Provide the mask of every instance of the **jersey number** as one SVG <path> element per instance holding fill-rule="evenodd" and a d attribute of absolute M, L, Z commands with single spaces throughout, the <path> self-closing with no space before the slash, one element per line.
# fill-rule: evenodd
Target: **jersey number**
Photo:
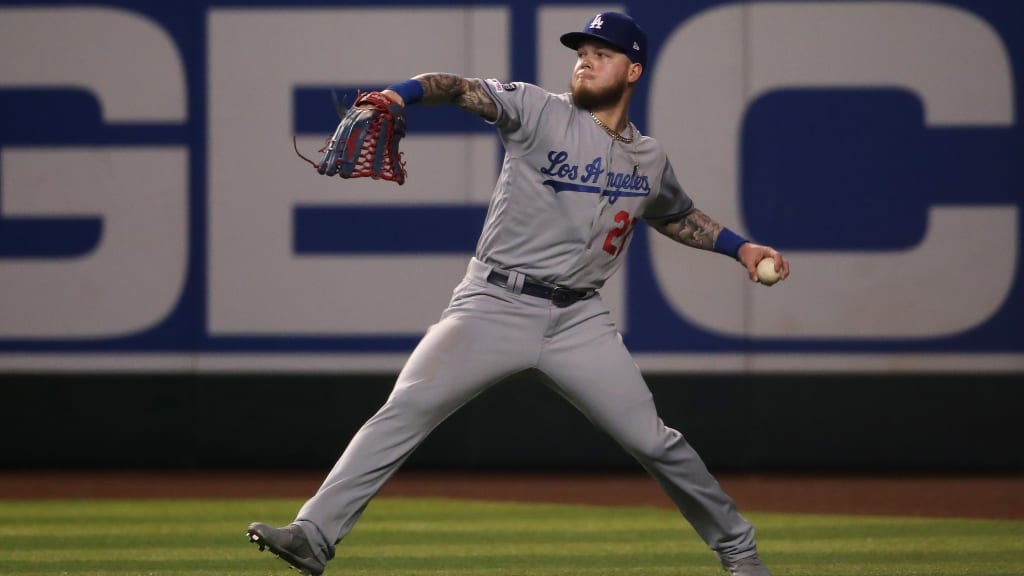
<path fill-rule="evenodd" d="M 616 245 L 616 240 L 627 235 L 635 222 L 636 218 L 630 218 L 630 214 L 625 211 L 619 211 L 613 218 L 618 225 L 609 231 L 604 242 L 603 250 L 615 257 L 621 251 L 624 241 L 620 242 Z"/>

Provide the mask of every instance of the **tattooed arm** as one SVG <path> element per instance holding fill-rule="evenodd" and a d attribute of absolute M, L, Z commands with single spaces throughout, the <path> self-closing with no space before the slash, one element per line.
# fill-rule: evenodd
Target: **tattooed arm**
<path fill-rule="evenodd" d="M 655 227 L 659 232 L 679 243 L 696 248 L 707 250 L 713 249 L 715 240 L 723 227 L 700 210 L 695 209 L 679 220 L 660 223 Z"/>
<path fill-rule="evenodd" d="M 677 242 L 688 246 L 705 250 L 713 250 L 718 236 L 724 227 L 699 210 L 695 209 L 681 219 L 656 224 L 655 228 L 661 233 Z M 756 267 L 758 262 L 767 257 L 774 258 L 777 263 L 776 267 L 783 279 L 789 276 L 789 263 L 781 254 L 771 247 L 747 242 L 741 245 L 737 260 L 747 268 L 749 277 L 753 281 L 757 281 Z"/>
<path fill-rule="evenodd" d="M 480 82 L 470 80 L 454 74 L 442 73 L 428 73 L 418 75 L 413 78 L 422 85 L 424 92 L 421 102 L 425 104 L 451 104 L 484 118 L 489 121 L 496 121 L 498 114 L 498 108 Z M 404 105 L 400 95 L 390 90 L 385 90 L 384 94 L 393 100 Z"/>

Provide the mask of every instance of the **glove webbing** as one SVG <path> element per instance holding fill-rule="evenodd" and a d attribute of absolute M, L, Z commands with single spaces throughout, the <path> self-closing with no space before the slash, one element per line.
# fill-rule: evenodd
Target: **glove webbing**
<path fill-rule="evenodd" d="M 404 182 L 406 174 L 401 158 L 392 158 L 393 142 L 393 128 L 391 124 L 393 116 L 383 113 L 376 116 L 366 127 L 366 135 L 363 139 L 363 147 L 355 139 L 356 134 L 351 134 L 345 148 L 346 152 L 345 156 L 349 156 L 348 151 L 359 149 L 359 155 L 354 160 L 351 178 L 364 177 L 394 181 L 400 184 Z M 358 94 L 356 101 L 356 105 L 366 101 L 386 110 L 392 103 L 380 93 L 372 93 L 364 95 Z M 379 137 L 382 131 L 388 136 L 381 147 Z"/>

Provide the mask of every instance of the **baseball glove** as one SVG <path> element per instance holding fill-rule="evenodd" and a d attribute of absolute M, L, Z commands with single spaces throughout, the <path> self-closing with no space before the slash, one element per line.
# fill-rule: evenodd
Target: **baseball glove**
<path fill-rule="evenodd" d="M 315 167 L 320 174 L 330 176 L 338 175 L 343 178 L 358 178 L 365 177 L 388 180 L 403 184 L 407 173 L 398 146 L 407 131 L 403 107 L 393 102 L 381 92 L 374 91 L 367 93 L 359 93 L 353 106 L 347 110 L 335 101 L 336 109 L 341 119 L 332 137 L 321 151 L 323 155 L 318 165 L 300 154 L 298 154 Z"/>

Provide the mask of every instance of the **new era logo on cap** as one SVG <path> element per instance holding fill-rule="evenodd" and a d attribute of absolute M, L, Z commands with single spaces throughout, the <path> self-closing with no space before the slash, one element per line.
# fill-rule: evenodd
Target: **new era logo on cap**
<path fill-rule="evenodd" d="M 572 32 L 562 35 L 560 39 L 563 45 L 575 50 L 587 39 L 596 38 L 608 43 L 625 53 L 630 60 L 646 66 L 646 36 L 633 19 L 628 15 L 617 12 L 604 12 L 598 14 L 586 23 L 581 32 Z"/>

